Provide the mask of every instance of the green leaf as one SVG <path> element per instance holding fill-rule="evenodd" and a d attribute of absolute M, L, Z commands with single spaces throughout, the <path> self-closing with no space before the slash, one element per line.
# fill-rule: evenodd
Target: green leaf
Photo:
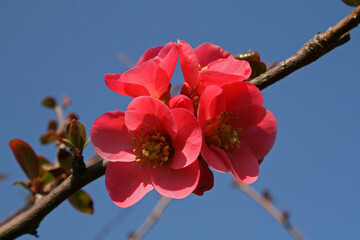
<path fill-rule="evenodd" d="M 13 185 L 18 185 L 22 186 L 27 189 L 30 190 L 30 189 L 32 185 L 30 181 L 28 180 L 24 181 L 18 181 L 13 183 Z"/>
<path fill-rule="evenodd" d="M 53 164 L 47 159 L 44 157 L 40 155 L 37 155 L 38 162 L 41 169 L 48 170 L 52 169 L 53 168 Z"/>
<path fill-rule="evenodd" d="M 67 126 L 66 131 L 66 138 L 73 144 L 75 148 L 78 148 L 81 152 L 84 147 L 84 144 L 86 140 L 86 131 L 84 126 L 80 121 L 76 120 L 72 120 Z"/>
<path fill-rule="evenodd" d="M 40 142 L 43 144 L 47 144 L 56 140 L 57 140 L 57 134 L 56 136 L 55 132 L 51 131 L 52 132 L 49 132 L 45 134 L 43 134 L 40 138 Z"/>
<path fill-rule="evenodd" d="M 39 179 L 40 177 L 40 182 L 41 182 L 43 186 L 45 186 L 50 183 L 54 181 L 55 179 L 55 178 L 49 171 L 42 169 L 40 170 L 40 174 Z"/>
<path fill-rule="evenodd" d="M 9 142 L 9 145 L 13 152 L 15 157 L 25 173 L 30 180 L 31 180 L 39 176 L 39 164 L 38 159 L 33 149 L 25 142 L 19 139 L 14 139 Z"/>
<path fill-rule="evenodd" d="M 83 213 L 92 214 L 94 210 L 93 209 L 93 202 L 91 198 L 87 193 L 82 190 L 79 190 L 73 194 L 69 197 L 69 201 L 74 208 Z"/>
<path fill-rule="evenodd" d="M 265 64 L 259 60 L 251 60 L 250 62 L 249 60 L 250 67 L 251 65 L 252 72 L 250 78 L 251 79 L 252 79 L 260 75 L 265 72 L 266 72 L 267 68 Z"/>
<path fill-rule="evenodd" d="M 65 168 L 66 170 L 70 170 L 72 167 L 74 159 L 71 153 L 69 152 L 65 149 L 60 149 L 57 156 L 58 158 L 59 163 L 61 167 Z"/>
<path fill-rule="evenodd" d="M 360 4 L 360 0 L 342 0 L 345 4 L 355 7 L 359 6 Z"/>
<path fill-rule="evenodd" d="M 47 98 L 43 99 L 42 104 L 44 107 L 50 108 L 54 108 L 56 106 L 56 102 L 54 98 L 52 97 L 45 97 Z"/>

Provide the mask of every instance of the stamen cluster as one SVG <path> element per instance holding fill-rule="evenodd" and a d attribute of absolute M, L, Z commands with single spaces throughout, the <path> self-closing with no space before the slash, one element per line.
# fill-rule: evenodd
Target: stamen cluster
<path fill-rule="evenodd" d="M 225 111 L 224 111 L 206 125 L 205 132 L 205 141 L 207 145 L 213 144 L 225 150 L 235 148 L 240 148 L 240 142 L 239 138 L 244 128 L 233 128 L 232 122 L 240 119 L 237 117 L 233 117 L 233 113 L 231 111 L 229 114 Z"/>
<path fill-rule="evenodd" d="M 163 136 L 157 131 L 156 127 L 152 127 L 152 131 L 145 132 L 145 131 L 149 129 L 149 125 L 146 125 L 145 129 L 141 125 L 140 130 L 145 133 L 138 138 L 134 137 L 132 139 L 133 143 L 131 144 L 135 147 L 132 151 L 137 154 L 135 157 L 136 162 L 141 162 L 141 167 L 155 168 L 163 165 L 168 162 L 169 158 L 173 152 L 173 148 L 171 146 L 169 139 Z"/>

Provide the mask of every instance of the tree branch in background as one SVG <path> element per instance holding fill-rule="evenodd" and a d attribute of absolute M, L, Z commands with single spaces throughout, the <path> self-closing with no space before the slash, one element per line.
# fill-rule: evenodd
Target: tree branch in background
<path fill-rule="evenodd" d="M 315 61 L 322 56 L 339 46 L 340 46 L 350 40 L 350 36 L 349 31 L 357 26 L 360 22 L 360 5 L 350 14 L 334 26 L 329 28 L 325 33 L 319 33 L 311 39 L 299 50 L 291 57 L 283 61 L 278 65 L 270 69 L 264 73 L 250 81 L 260 89 L 263 89 L 285 77 L 298 69 L 303 67 Z"/>
<path fill-rule="evenodd" d="M 27 233 L 37 236 L 36 230 L 43 218 L 48 214 L 61 203 L 65 200 L 75 192 L 80 189 L 87 184 L 104 175 L 105 171 L 108 161 L 102 160 L 87 168 L 83 171 L 79 173 L 73 174 L 66 179 L 57 187 L 53 190 L 47 195 L 42 197 L 32 208 L 27 211 L 20 214 L 19 215 L 0 227 L 0 239 L 13 239 Z"/>
<path fill-rule="evenodd" d="M 148 217 L 142 225 L 135 233 L 131 235 L 129 239 L 132 240 L 138 240 L 145 236 L 145 235 L 154 225 L 159 219 L 162 215 L 166 207 L 171 201 L 173 199 L 162 196 L 160 196 L 160 198 L 157 204 L 150 215 Z"/>
<path fill-rule="evenodd" d="M 277 221 L 297 240 L 306 240 L 306 239 L 300 231 L 296 229 L 293 225 L 291 225 L 288 218 L 288 214 L 280 212 L 279 210 L 275 208 L 271 201 L 272 200 L 268 197 L 262 196 L 251 187 L 250 185 L 244 184 L 240 182 L 234 178 L 234 184 L 253 200 L 262 207 Z"/>
<path fill-rule="evenodd" d="M 104 175 L 107 164 L 107 160 L 103 160 L 87 168 L 81 173 L 71 175 L 52 191 L 41 199 L 30 209 L 14 218 L 0 227 L 0 239 L 13 239 L 21 235 L 28 233 L 36 235 L 36 230 L 42 219 L 61 203 L 65 200 L 73 193 L 80 189 L 87 184 Z M 348 31 L 357 26 L 360 22 L 360 7 L 357 7 L 353 12 L 334 26 L 330 28 L 324 33 L 320 33 L 316 35 L 308 42 L 294 55 L 288 59 L 282 62 L 277 66 L 250 81 L 258 87 L 262 89 L 278 81 L 298 69 L 316 60 L 333 49 L 349 41 L 350 37 Z"/>

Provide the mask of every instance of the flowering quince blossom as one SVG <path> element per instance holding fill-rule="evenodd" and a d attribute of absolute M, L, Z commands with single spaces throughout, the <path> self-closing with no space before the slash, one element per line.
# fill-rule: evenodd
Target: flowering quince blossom
<path fill-rule="evenodd" d="M 164 46 L 160 46 L 148 49 L 139 60 L 134 68 L 122 74 L 112 74 L 110 73 L 105 75 L 105 82 L 110 89 L 120 94 L 133 97 L 142 96 L 151 96 L 166 102 L 170 96 L 169 92 L 170 86 L 170 80 L 176 65 L 178 54 L 178 48 L 176 43 L 170 42 Z"/>
<path fill-rule="evenodd" d="M 201 151 L 201 155 L 208 164 L 217 171 L 224 172 L 231 171 L 238 180 L 244 183 L 249 184 L 255 182 L 258 177 L 259 171 L 259 166 L 263 159 L 270 151 L 275 141 L 277 130 L 276 120 L 273 114 L 268 110 L 263 107 L 263 99 L 260 90 L 255 86 L 246 82 L 235 82 L 220 87 L 212 85 L 207 87 L 203 92 L 200 99 L 197 115 L 203 131 L 203 143 Z"/>
<path fill-rule="evenodd" d="M 149 96 L 141 96 L 134 99 L 129 105 L 126 111 L 117 111 L 107 112 L 94 121 L 91 131 L 91 138 L 95 151 L 102 157 L 109 160 L 105 175 L 105 182 L 107 190 L 114 203 L 120 207 L 128 207 L 136 203 L 147 193 L 155 188 L 161 195 L 172 198 L 183 198 L 195 191 L 199 194 L 207 189 L 200 188 L 210 180 L 201 179 L 203 185 L 197 188 L 203 166 L 199 165 L 198 157 L 201 149 L 202 141 L 202 134 L 199 122 L 191 112 L 182 108 L 171 109 L 161 101 Z"/>
<path fill-rule="evenodd" d="M 230 53 L 225 51 L 218 46 L 208 43 L 201 44 L 201 45 L 194 49 L 190 45 L 184 41 L 178 40 L 180 62 L 185 81 L 181 91 L 181 93 L 190 97 L 196 106 L 196 104 L 203 90 L 208 86 L 213 85 L 220 86 L 233 82 L 243 81 L 251 76 L 251 68 L 248 62 L 235 59 Z"/>

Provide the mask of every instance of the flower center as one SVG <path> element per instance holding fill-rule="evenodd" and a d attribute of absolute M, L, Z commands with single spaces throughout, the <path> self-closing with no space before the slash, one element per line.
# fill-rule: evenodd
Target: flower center
<path fill-rule="evenodd" d="M 240 147 L 240 143 L 239 137 L 241 136 L 243 129 L 241 128 L 234 128 L 231 123 L 239 119 L 238 117 L 234 117 L 232 112 L 228 113 L 225 111 L 220 114 L 213 120 L 209 121 L 205 129 L 205 141 L 208 145 L 212 144 L 217 146 L 220 148 L 227 150 L 227 149 L 238 148 Z"/>
<path fill-rule="evenodd" d="M 147 124 L 145 128 L 141 126 L 140 130 L 144 132 L 139 138 L 133 137 L 132 139 L 133 143 L 131 144 L 135 147 L 132 151 L 136 153 L 135 159 L 137 162 L 141 162 L 141 167 L 156 168 L 157 166 L 161 166 L 165 164 L 169 159 L 173 153 L 173 149 L 170 142 L 169 138 L 161 135 L 154 126 L 151 131 Z"/>

